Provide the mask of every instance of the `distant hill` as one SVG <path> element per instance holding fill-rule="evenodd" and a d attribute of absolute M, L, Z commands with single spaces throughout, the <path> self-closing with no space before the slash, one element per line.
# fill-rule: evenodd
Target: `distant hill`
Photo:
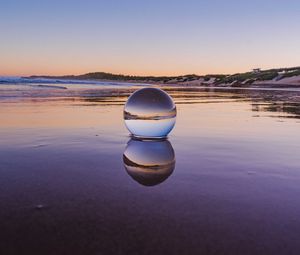
<path fill-rule="evenodd" d="M 178 76 L 136 76 L 117 74 L 102 72 L 95 72 L 78 75 L 52 76 L 36 76 L 24 77 L 27 78 L 37 78 L 60 79 L 87 80 L 113 81 L 136 82 L 167 84 L 196 85 L 204 85 L 227 86 L 238 87 L 259 84 L 279 84 L 285 82 L 299 84 L 300 86 L 300 67 L 292 67 L 290 68 L 282 68 L 265 70 L 255 69 L 252 71 L 243 73 L 239 73 L 231 75 L 222 74 L 200 75 L 193 74 Z M 299 77 L 299 79 L 292 79 L 289 77 Z"/>
<path fill-rule="evenodd" d="M 162 82 L 166 82 L 175 79 L 180 80 L 197 79 L 201 77 L 202 76 L 191 74 L 193 75 L 175 76 L 133 76 L 129 75 L 115 74 L 103 72 L 91 72 L 93 73 L 88 73 L 80 75 L 75 75 L 53 76 L 40 76 L 34 75 L 27 78 L 42 78 L 63 79 L 68 79 L 89 80 L 107 80 L 126 81 L 145 81 Z"/>

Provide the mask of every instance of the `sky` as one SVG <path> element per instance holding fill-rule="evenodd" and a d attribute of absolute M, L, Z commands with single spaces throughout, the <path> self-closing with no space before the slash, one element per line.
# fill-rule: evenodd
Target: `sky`
<path fill-rule="evenodd" d="M 300 66 L 300 0 L 294 0 L 222 0 L 115 0 L 22 0 L 0 0 L 0 75 L 54 75 L 77 74 L 100 71 L 136 75 L 167 75 L 232 73 L 243 72 L 256 68 L 270 68 Z"/>

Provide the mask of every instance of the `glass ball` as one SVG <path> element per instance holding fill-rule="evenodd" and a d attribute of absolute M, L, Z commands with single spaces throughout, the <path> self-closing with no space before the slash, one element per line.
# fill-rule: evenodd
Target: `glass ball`
<path fill-rule="evenodd" d="M 134 92 L 128 99 L 125 105 L 124 112 L 124 116 L 125 124 L 127 128 L 133 136 L 137 137 L 146 138 L 163 138 L 167 136 L 173 128 L 175 124 L 176 120 L 176 107 L 171 97 L 167 93 L 160 89 L 156 88 L 143 88 Z"/>
<path fill-rule="evenodd" d="M 141 184 L 145 186 L 153 186 L 163 182 L 171 175 L 175 167 L 175 154 L 173 148 L 171 144 L 168 140 L 141 140 L 131 139 L 128 143 L 123 156 L 123 160 L 125 168 L 128 174 L 136 181 Z"/>

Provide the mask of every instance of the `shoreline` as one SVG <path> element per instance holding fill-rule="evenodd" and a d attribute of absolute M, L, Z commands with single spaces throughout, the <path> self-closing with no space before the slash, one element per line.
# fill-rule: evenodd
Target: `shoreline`
<path fill-rule="evenodd" d="M 258 69 L 254 69 L 248 72 L 231 74 L 208 74 L 204 75 L 190 74 L 171 76 L 142 76 L 130 75 L 116 74 L 104 72 L 92 72 L 79 75 L 64 75 L 60 76 L 42 75 L 34 75 L 26 77 L 21 77 L 21 79 L 34 81 L 39 79 L 46 80 L 66 81 L 83 82 L 106 82 L 140 84 L 144 85 L 175 86 L 190 86 L 201 87 L 206 86 L 229 87 L 271 87 L 275 88 L 300 87 L 300 67 L 291 67 L 289 68 L 281 68 L 264 70 Z"/>
<path fill-rule="evenodd" d="M 76 83 L 98 83 L 96 82 L 103 83 L 111 83 L 132 84 L 161 86 L 184 87 L 216 87 L 239 88 L 300 88 L 300 75 L 298 76 L 289 77 L 281 80 L 275 80 L 255 81 L 252 83 L 243 82 L 239 82 L 235 81 L 231 83 L 220 83 L 212 79 L 206 81 L 202 78 L 194 80 L 188 81 L 177 81 L 173 80 L 165 82 L 164 81 L 142 80 L 135 80 L 101 79 L 91 79 L 63 77 L 49 77 L 41 76 L 21 77 L 21 79 L 29 80 L 38 81 L 38 79 L 46 79 L 50 81 L 56 81 L 54 82 L 62 81 L 62 83 L 66 83 L 68 81 Z"/>
<path fill-rule="evenodd" d="M 283 79 L 278 81 L 272 80 L 260 81 L 256 81 L 250 84 L 246 83 L 242 83 L 236 82 L 230 84 L 226 83 L 220 83 L 212 81 L 204 82 L 202 78 L 197 80 L 181 82 L 175 81 L 168 81 L 168 82 L 148 80 L 125 80 L 103 79 L 91 79 L 75 78 L 71 79 L 66 77 L 57 78 L 59 77 L 53 77 L 35 76 L 33 77 L 8 77 L 10 78 L 3 77 L 3 80 L 0 80 L 0 85 L 10 85 L 8 84 L 18 85 L 35 84 L 30 86 L 43 87 L 53 87 L 52 83 L 53 84 L 57 85 L 58 88 L 62 88 L 66 89 L 63 84 L 76 85 L 105 85 L 106 82 L 108 86 L 109 85 L 113 85 L 142 86 L 148 86 L 171 87 L 175 88 L 179 87 L 188 88 L 224 88 L 233 89 L 237 88 L 244 89 L 300 89 L 300 76 L 296 76 Z"/>

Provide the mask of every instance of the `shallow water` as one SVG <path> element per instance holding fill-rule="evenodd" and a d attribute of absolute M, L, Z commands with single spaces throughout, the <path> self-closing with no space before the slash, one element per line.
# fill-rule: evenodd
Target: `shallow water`
<path fill-rule="evenodd" d="M 0 233 L 0 254 L 231 254 L 299 254 L 300 220 L 300 108 L 300 91 L 203 89 L 164 87 L 173 97 L 177 105 L 177 121 L 174 129 L 169 136 L 168 141 L 148 146 L 147 141 L 132 141 L 123 122 L 123 107 L 127 97 L 135 88 L 121 88 L 81 89 L 80 92 L 70 89 L 57 91 L 49 88 L 41 94 L 19 94 L 15 97 L 7 97 L 0 91 L 0 209 L 1 228 Z M 146 170 L 159 171 L 154 177 Z"/>

